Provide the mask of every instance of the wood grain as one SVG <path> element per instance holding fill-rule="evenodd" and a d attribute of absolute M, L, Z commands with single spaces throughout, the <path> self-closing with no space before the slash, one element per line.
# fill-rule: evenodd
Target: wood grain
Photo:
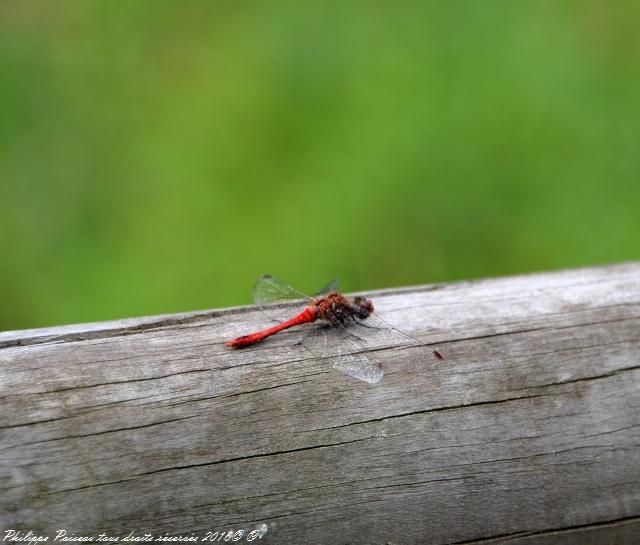
<path fill-rule="evenodd" d="M 265 325 L 265 314 L 250 307 L 34 330 L 0 333 L 0 531 L 12 528 L 53 535 L 59 527 L 80 535 L 112 534 L 203 535 L 208 531 L 267 527 L 261 542 L 278 544 L 549 543 L 637 543 L 640 522 L 640 263 L 630 263 L 603 267 L 371 292 L 379 316 L 441 350 L 447 362 L 437 362 L 423 346 L 376 346 L 372 349 L 385 366 L 384 380 L 372 385 L 349 378 L 294 344 L 304 332 L 292 329 L 246 350 L 229 350 L 223 341 Z M 275 314 L 289 315 L 294 307 L 281 304 Z"/>

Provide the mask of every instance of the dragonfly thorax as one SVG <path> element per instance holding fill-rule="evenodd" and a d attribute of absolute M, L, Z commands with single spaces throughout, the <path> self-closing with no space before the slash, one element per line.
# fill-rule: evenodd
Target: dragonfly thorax
<path fill-rule="evenodd" d="M 335 323 L 346 324 L 353 321 L 366 319 L 373 311 L 373 303 L 369 300 L 362 297 L 348 298 L 341 294 L 337 293 L 332 293 L 316 302 L 319 318 Z"/>

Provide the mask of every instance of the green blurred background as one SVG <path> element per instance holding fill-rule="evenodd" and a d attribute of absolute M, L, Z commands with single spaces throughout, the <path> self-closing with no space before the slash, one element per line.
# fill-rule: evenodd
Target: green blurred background
<path fill-rule="evenodd" d="M 638 2 L 571 1 L 456 1 L 393 3 L 327 2 L 85 1 L 4 1 L 0 9 L 0 330 L 219 307 L 250 302 L 253 279 L 266 271 L 310 292 L 338 274 L 345 290 L 360 290 L 638 259 L 640 255 L 640 10 Z"/>

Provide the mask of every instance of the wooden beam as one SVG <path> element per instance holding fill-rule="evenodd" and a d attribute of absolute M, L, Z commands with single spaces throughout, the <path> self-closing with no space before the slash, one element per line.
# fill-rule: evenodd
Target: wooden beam
<path fill-rule="evenodd" d="M 376 344 L 376 330 L 364 331 L 372 351 L 385 367 L 384 379 L 374 384 L 358 381 L 331 368 L 333 359 L 316 359 L 322 340 L 311 336 L 302 347 L 295 344 L 304 333 L 294 328 L 241 351 L 226 348 L 224 341 L 270 323 L 255 306 L 85 325 L 0 333 L 0 530 L 30 531 L 53 538 L 59 529 L 81 536 L 142 534 L 207 536 L 207 532 L 238 531 L 266 530 L 261 542 L 282 544 L 367 543 L 635 543 L 640 531 L 640 262 L 594 268 L 371 292 L 378 315 L 416 338 L 435 345 L 447 358 L 441 363 L 425 347 L 398 340 Z M 295 307 L 281 304 L 273 313 L 288 316 Z"/>

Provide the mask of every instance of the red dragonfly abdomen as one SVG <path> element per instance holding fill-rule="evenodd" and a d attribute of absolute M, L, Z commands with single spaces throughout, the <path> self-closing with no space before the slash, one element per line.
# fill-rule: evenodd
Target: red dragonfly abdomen
<path fill-rule="evenodd" d="M 307 307 L 297 315 L 286 321 L 275 325 L 271 327 L 252 334 L 245 335 L 228 341 L 226 345 L 232 348 L 238 348 L 250 345 L 260 341 L 268 337 L 285 329 L 301 324 L 313 322 L 317 320 L 319 315 L 317 306 L 313 305 Z"/>

